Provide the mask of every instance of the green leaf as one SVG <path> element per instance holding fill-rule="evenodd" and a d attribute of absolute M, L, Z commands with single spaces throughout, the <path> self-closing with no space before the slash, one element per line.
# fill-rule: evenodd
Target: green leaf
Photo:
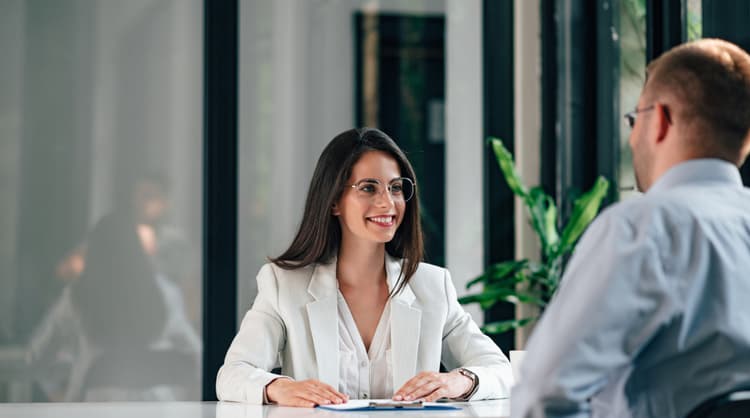
<path fill-rule="evenodd" d="M 510 276 L 514 276 L 516 272 L 528 265 L 529 261 L 525 259 L 518 261 L 508 261 L 491 265 L 483 274 L 473 279 L 466 284 L 466 288 L 468 289 L 478 283 L 483 283 L 487 284 L 500 281 Z"/>
<path fill-rule="evenodd" d="M 534 294 L 524 291 L 520 291 L 514 288 L 502 287 L 487 287 L 481 292 L 474 294 L 462 296 L 458 300 L 460 304 L 479 303 L 483 309 L 488 309 L 497 303 L 502 301 L 516 304 L 523 303 L 536 305 L 541 307 L 546 306 L 546 302 L 541 298 Z"/>
<path fill-rule="evenodd" d="M 604 178 L 600 176 L 592 188 L 576 200 L 569 220 L 562 233 L 560 241 L 560 245 L 557 251 L 557 255 L 563 255 L 572 250 L 577 240 L 589 224 L 595 217 L 606 194 L 610 183 Z"/>
<path fill-rule="evenodd" d="M 494 322 L 487 324 L 482 327 L 482 331 L 488 334 L 500 334 L 509 330 L 517 328 L 521 328 L 529 323 L 538 319 L 538 317 L 528 317 L 530 318 L 525 318 L 513 320 L 507 320 Z"/>
<path fill-rule="evenodd" d="M 486 288 L 481 292 L 476 294 L 463 296 L 458 299 L 460 304 L 479 303 L 483 310 L 489 309 L 497 303 L 506 299 L 514 294 L 514 290 L 510 289 Z"/>
<path fill-rule="evenodd" d="M 556 251 L 559 241 L 559 236 L 556 224 L 557 218 L 557 209 L 553 199 L 543 191 L 542 187 L 535 187 L 530 190 L 524 185 L 516 169 L 512 155 L 504 146 L 501 139 L 490 137 L 489 141 L 492 147 L 499 166 L 509 187 L 513 193 L 523 199 L 530 216 L 530 221 L 540 240 L 542 248 L 547 257 Z"/>
<path fill-rule="evenodd" d="M 490 136 L 489 140 L 492 147 L 499 166 L 511 191 L 519 197 L 524 198 L 528 195 L 528 191 L 515 168 L 514 160 L 511 154 L 504 146 L 501 140 Z"/>
<path fill-rule="evenodd" d="M 554 248 L 558 245 L 559 241 L 559 237 L 556 223 L 558 211 L 554 201 L 550 196 L 546 196 L 547 203 L 547 207 L 544 216 L 544 223 L 546 234 L 548 237 L 548 244 Z"/>
<path fill-rule="evenodd" d="M 530 304 L 535 305 L 540 307 L 544 307 L 548 304 L 542 299 L 529 293 L 521 292 L 516 292 L 516 293 L 505 298 L 504 301 L 509 302 L 515 304 L 523 303 L 524 304 Z"/>
<path fill-rule="evenodd" d="M 530 216 L 530 221 L 533 228 L 537 234 L 540 240 L 543 252 L 547 256 L 551 255 L 556 250 L 559 240 L 556 224 L 557 210 L 553 199 L 544 192 L 542 188 L 537 186 L 532 188 L 524 201 Z"/>

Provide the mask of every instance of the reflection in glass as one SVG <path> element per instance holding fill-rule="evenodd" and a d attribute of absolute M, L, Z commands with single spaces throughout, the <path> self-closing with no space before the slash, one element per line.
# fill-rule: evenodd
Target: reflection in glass
<path fill-rule="evenodd" d="M 134 0 L 125 2 L 86 0 L 11 0 L 0 2 L 0 50 L 6 59 L 0 60 L 0 181 L 4 199 L 0 209 L 0 401 L 166 400 L 199 398 L 201 341 L 200 337 L 201 147 L 202 76 L 201 72 L 202 4 L 199 0 Z"/>

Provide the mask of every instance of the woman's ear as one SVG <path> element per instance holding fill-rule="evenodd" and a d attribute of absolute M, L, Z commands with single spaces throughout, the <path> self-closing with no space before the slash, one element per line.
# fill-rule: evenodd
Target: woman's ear
<path fill-rule="evenodd" d="M 333 216 L 338 216 L 340 215 L 340 211 L 337 203 L 332 204 L 331 213 Z"/>

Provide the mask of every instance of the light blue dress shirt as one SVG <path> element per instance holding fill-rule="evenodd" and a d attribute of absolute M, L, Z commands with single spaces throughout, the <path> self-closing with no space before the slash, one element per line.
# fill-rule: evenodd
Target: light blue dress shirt
<path fill-rule="evenodd" d="M 683 417 L 705 399 L 741 386 L 750 386 L 750 189 L 743 188 L 738 168 L 720 159 L 689 160 L 670 169 L 644 195 L 617 204 L 604 211 L 590 226 L 579 243 L 565 273 L 560 289 L 532 334 L 522 368 L 522 379 L 512 392 L 511 417 Z"/>

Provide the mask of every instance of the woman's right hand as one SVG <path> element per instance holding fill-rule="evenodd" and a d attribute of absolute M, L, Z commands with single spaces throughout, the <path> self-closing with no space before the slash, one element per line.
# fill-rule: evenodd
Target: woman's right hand
<path fill-rule="evenodd" d="M 268 400 L 281 406 L 303 407 L 307 407 L 311 408 L 317 405 L 340 404 L 348 401 L 348 396 L 337 391 L 332 387 L 318 380 L 311 379 L 302 381 L 296 381 L 285 378 L 280 378 L 273 381 L 266 386 L 266 396 Z"/>

